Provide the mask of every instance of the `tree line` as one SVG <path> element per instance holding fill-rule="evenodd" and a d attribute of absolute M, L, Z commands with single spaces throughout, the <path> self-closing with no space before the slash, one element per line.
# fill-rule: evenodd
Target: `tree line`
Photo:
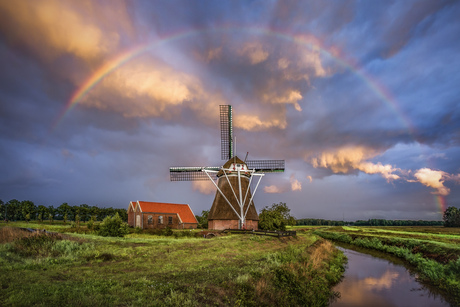
<path fill-rule="evenodd" d="M 355 226 L 443 226 L 445 222 L 441 221 L 412 220 L 394 220 L 378 219 L 358 220 L 353 222 L 351 221 L 340 221 L 320 219 L 315 219 L 308 218 L 304 219 L 300 219 L 296 220 L 296 225 L 322 226 L 342 226 L 346 225 Z"/>
<path fill-rule="evenodd" d="M 296 220 L 296 225 L 322 226 L 342 226 L 346 225 L 355 226 L 440 226 L 444 225 L 444 221 L 437 221 L 415 220 L 394 220 L 378 219 L 358 220 L 353 222 L 351 221 L 339 221 L 333 220 L 317 219 L 307 218 L 305 219 L 300 219 Z"/>
<path fill-rule="evenodd" d="M 47 220 L 51 222 L 54 220 L 73 221 L 78 221 L 86 222 L 90 220 L 97 221 L 101 221 L 108 216 L 114 216 L 117 212 L 122 220 L 127 221 L 128 216 L 126 209 L 116 209 L 111 207 L 105 208 L 106 207 L 91 206 L 84 204 L 71 206 L 67 203 L 63 203 L 57 207 L 52 206 L 36 205 L 31 201 L 28 200 L 20 201 L 13 199 L 5 203 L 0 199 L 0 220 L 21 221 L 39 220 L 40 221 Z"/>

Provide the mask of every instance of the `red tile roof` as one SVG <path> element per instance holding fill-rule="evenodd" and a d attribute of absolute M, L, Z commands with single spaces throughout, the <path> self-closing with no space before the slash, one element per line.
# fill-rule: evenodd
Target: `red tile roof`
<path fill-rule="evenodd" d="M 177 213 L 181 219 L 182 223 L 198 223 L 189 205 L 187 204 L 178 204 L 164 203 L 152 202 L 138 201 L 142 212 L 169 213 Z"/>

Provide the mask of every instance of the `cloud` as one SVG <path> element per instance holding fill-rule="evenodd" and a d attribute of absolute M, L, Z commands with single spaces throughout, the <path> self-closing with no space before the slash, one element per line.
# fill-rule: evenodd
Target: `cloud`
<path fill-rule="evenodd" d="M 401 177 L 393 173 L 401 170 L 390 165 L 382 165 L 380 162 L 376 164 L 371 162 L 366 161 L 378 155 L 378 152 L 374 149 L 361 146 L 357 146 L 355 147 L 344 147 L 332 152 L 324 152 L 310 160 L 314 168 L 322 167 L 330 169 L 334 173 L 342 173 L 346 174 L 358 170 L 368 174 L 379 174 L 388 181 L 399 179 Z"/>
<path fill-rule="evenodd" d="M 259 63 L 263 62 L 267 59 L 269 55 L 268 51 L 264 50 L 262 44 L 259 42 L 247 42 L 249 43 L 245 43 L 243 47 L 238 50 L 238 53 L 242 56 L 244 56 L 249 59 L 251 65 L 259 64 Z"/>
<path fill-rule="evenodd" d="M 450 193 L 450 189 L 444 186 L 444 181 L 450 179 L 455 179 L 455 176 L 450 175 L 447 173 L 442 171 L 434 170 L 427 168 L 424 168 L 417 170 L 414 176 L 417 180 L 407 180 L 410 182 L 414 182 L 418 181 L 424 185 L 436 189 L 436 192 L 432 193 L 444 196 L 448 195 Z"/>
<path fill-rule="evenodd" d="M 295 174 L 291 174 L 289 181 L 290 182 L 282 182 L 281 184 L 275 185 L 266 186 L 264 187 L 264 191 L 265 193 L 274 194 L 285 193 L 291 191 L 300 191 L 302 190 L 302 186 L 300 181 L 295 178 Z"/>
<path fill-rule="evenodd" d="M 390 165 L 383 165 L 379 162 L 376 164 L 369 162 L 362 162 L 357 165 L 357 169 L 358 169 L 363 172 L 369 174 L 380 174 L 388 181 L 400 179 L 400 176 L 394 174 L 395 171 L 399 171 L 399 169 L 395 169 Z"/>
<path fill-rule="evenodd" d="M 192 187 L 194 191 L 197 191 L 203 194 L 207 195 L 214 194 L 216 191 L 216 189 L 214 185 L 211 181 L 192 181 Z"/>
<path fill-rule="evenodd" d="M 293 173 L 290 177 L 291 189 L 291 191 L 301 191 L 302 189 L 301 182 L 296 179 L 294 174 Z"/>
<path fill-rule="evenodd" d="M 222 55 L 222 46 L 217 48 L 211 49 L 209 50 L 206 58 L 207 62 L 209 62 L 213 60 L 217 60 L 221 59 Z"/>
<path fill-rule="evenodd" d="M 391 18 L 391 24 L 385 32 L 381 40 L 387 44 L 384 56 L 390 57 L 397 53 L 406 46 L 411 39 L 417 34 L 416 27 L 420 27 L 423 22 L 422 28 L 429 28 L 433 23 L 435 18 L 437 18 L 436 13 L 452 3 L 448 1 L 417 1 L 409 5 L 401 5 L 401 3 L 395 3 L 388 12 L 390 14 L 394 13 L 399 15 L 398 18 Z"/>
<path fill-rule="evenodd" d="M 122 4 L 113 3 L 110 8 L 104 8 L 105 14 L 94 16 L 101 7 L 95 2 L 89 1 L 67 2 L 47 0 L 40 1 L 4 1 L 0 2 L 0 16 L 3 22 L 0 21 L 0 28 L 7 27 L 7 31 L 3 31 L 11 40 L 37 52 L 45 59 L 54 58 L 62 54 L 72 54 L 80 58 L 87 60 L 98 58 L 108 53 L 118 47 L 120 39 L 117 23 L 127 26 L 126 19 L 127 19 L 126 10 L 117 8 Z M 112 21 L 112 24 L 99 25 L 98 22 L 104 21 L 104 16 L 110 15 L 109 10 L 118 17 L 116 23 Z M 84 15 L 78 10 L 85 10 Z"/>
<path fill-rule="evenodd" d="M 81 101 L 82 105 L 108 111 L 113 111 L 119 113 L 128 118 L 137 117 L 141 118 L 154 117 L 171 118 L 174 113 L 178 113 L 177 106 L 185 106 L 196 111 L 199 117 L 205 118 L 214 114 L 206 111 L 217 104 L 225 104 L 221 97 L 205 90 L 200 79 L 193 75 L 177 70 L 166 64 L 152 58 L 143 58 L 120 67 L 104 79 L 99 86 L 87 94 Z"/>
<path fill-rule="evenodd" d="M 265 186 L 264 188 L 264 192 L 266 193 L 273 194 L 282 193 L 281 189 L 278 187 L 274 185 L 269 185 L 271 186 Z"/>
<path fill-rule="evenodd" d="M 298 102 L 300 100 L 303 98 L 301 94 L 298 90 L 289 90 L 285 92 L 280 94 L 276 93 L 270 93 L 268 92 L 263 95 L 264 100 L 273 104 L 293 104 L 296 110 L 300 112 L 302 110 Z"/>
<path fill-rule="evenodd" d="M 287 123 L 285 116 L 283 119 L 274 118 L 262 120 L 259 116 L 255 115 L 243 114 L 237 114 L 234 119 L 234 126 L 245 130 L 249 130 L 265 129 L 269 128 L 274 127 L 282 129 L 286 129 Z"/>
<path fill-rule="evenodd" d="M 307 178 L 311 184 L 313 180 L 312 176 L 308 175 L 310 176 L 307 176 Z"/>

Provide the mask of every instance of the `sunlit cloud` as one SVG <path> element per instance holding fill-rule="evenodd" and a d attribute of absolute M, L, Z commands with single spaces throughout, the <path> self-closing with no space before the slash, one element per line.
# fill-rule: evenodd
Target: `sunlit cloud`
<path fill-rule="evenodd" d="M 274 104 L 290 104 L 294 105 L 295 109 L 300 112 L 302 110 L 298 102 L 300 100 L 303 98 L 299 91 L 297 90 L 289 90 L 282 94 L 272 93 L 266 93 L 263 95 L 263 99 L 268 102 Z"/>
<path fill-rule="evenodd" d="M 208 195 L 212 194 L 216 192 L 216 189 L 214 185 L 211 181 L 192 181 L 192 189 L 206 195 Z"/>
<path fill-rule="evenodd" d="M 294 174 L 293 173 L 290 177 L 291 189 L 291 191 L 300 191 L 302 190 L 302 186 L 299 180 L 296 179 Z"/>
<path fill-rule="evenodd" d="M 81 101 L 82 105 L 93 107 L 103 110 L 114 111 L 126 117 L 160 117 L 169 118 L 175 107 L 185 105 L 191 109 L 196 109 L 203 117 L 210 112 L 205 112 L 211 105 L 215 106 L 216 102 L 224 104 L 221 98 L 211 93 L 207 93 L 203 87 L 201 80 L 194 76 L 184 73 L 153 59 L 142 59 L 142 61 L 135 61 L 120 67 L 104 79 L 101 86 L 91 92 Z M 115 93 L 116 99 L 111 98 Z"/>
<path fill-rule="evenodd" d="M 250 130 L 265 129 L 273 127 L 284 129 L 286 128 L 287 124 L 286 118 L 280 118 L 282 119 L 277 118 L 267 119 L 262 120 L 258 115 L 240 114 L 235 116 L 234 122 L 234 126 L 245 130 Z"/>
<path fill-rule="evenodd" d="M 271 186 L 265 186 L 264 188 L 264 192 L 266 193 L 273 194 L 282 193 L 281 189 L 278 187 L 274 185 L 269 185 Z"/>
<path fill-rule="evenodd" d="M 318 167 L 330 169 L 334 173 L 342 173 L 346 174 L 358 170 L 368 174 L 379 174 L 388 181 L 400 179 L 400 175 L 393 174 L 401 170 L 390 165 L 383 165 L 379 162 L 373 163 L 366 160 L 376 157 L 379 153 L 374 149 L 361 146 L 355 147 L 344 147 L 337 150 L 324 152 L 310 160 L 314 168 L 319 168 Z"/>
<path fill-rule="evenodd" d="M 267 59 L 269 55 L 268 51 L 264 50 L 264 49 L 261 43 L 257 42 L 249 42 L 244 44 L 242 48 L 238 50 L 238 52 L 241 56 L 245 56 L 250 61 L 251 65 L 259 64 L 259 63 L 263 62 Z"/>
<path fill-rule="evenodd" d="M 426 186 L 433 188 L 437 191 L 432 193 L 444 196 L 448 195 L 450 193 L 450 189 L 444 186 L 444 182 L 446 179 L 453 178 L 447 173 L 442 171 L 434 170 L 427 168 L 424 168 L 417 170 L 414 176 L 417 180 L 407 180 L 413 183 L 417 181 L 421 183 Z"/>
<path fill-rule="evenodd" d="M 127 16 L 124 10 L 116 10 L 120 4 L 114 3 L 111 10 L 117 17 L 117 22 L 111 25 L 105 24 L 104 27 L 98 23 L 104 18 L 92 18 L 91 14 L 80 14 L 79 10 L 87 9 L 91 12 L 97 11 L 98 3 L 89 1 L 69 2 L 47 0 L 40 1 L 0 1 L 0 9 L 8 14 L 10 20 L 9 34 L 15 40 L 38 52 L 43 57 L 47 59 L 53 58 L 66 53 L 87 60 L 98 58 L 109 53 L 118 47 L 120 40 L 117 23 L 121 24 L 126 25 Z"/>

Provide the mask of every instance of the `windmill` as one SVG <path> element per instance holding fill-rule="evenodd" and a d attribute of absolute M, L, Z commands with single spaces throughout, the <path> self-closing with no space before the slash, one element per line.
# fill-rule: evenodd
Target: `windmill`
<path fill-rule="evenodd" d="M 247 160 L 247 154 L 244 161 L 238 158 L 234 153 L 234 143 L 232 119 L 232 106 L 228 105 L 220 105 L 221 152 L 221 159 L 226 161 L 223 166 L 217 167 L 170 167 L 170 181 L 188 181 L 209 180 L 213 183 L 217 190 L 213 203 L 208 216 L 208 228 L 211 229 L 257 229 L 259 219 L 253 201 L 254 196 L 261 180 L 265 173 L 271 173 L 284 172 L 285 160 Z M 253 193 L 251 193 L 251 184 L 257 181 Z"/>

